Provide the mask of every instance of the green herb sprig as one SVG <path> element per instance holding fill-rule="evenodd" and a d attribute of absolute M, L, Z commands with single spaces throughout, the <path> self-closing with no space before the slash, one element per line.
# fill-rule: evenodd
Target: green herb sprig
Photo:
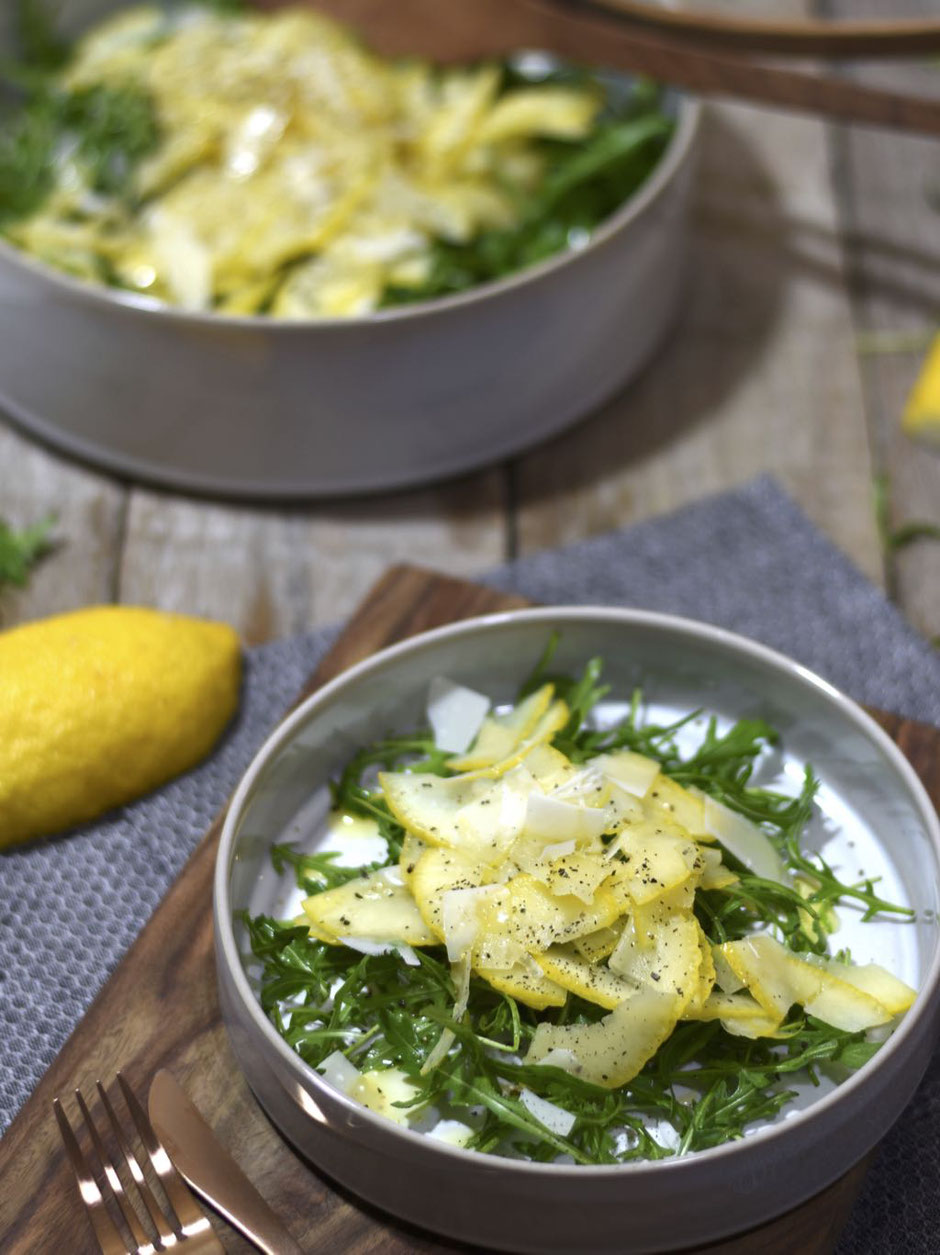
<path fill-rule="evenodd" d="M 37 522 L 17 530 L 0 518 L 0 588 L 4 583 L 20 587 L 26 586 L 31 569 L 55 546 L 51 533 L 56 521 L 55 516 L 50 513 Z"/>

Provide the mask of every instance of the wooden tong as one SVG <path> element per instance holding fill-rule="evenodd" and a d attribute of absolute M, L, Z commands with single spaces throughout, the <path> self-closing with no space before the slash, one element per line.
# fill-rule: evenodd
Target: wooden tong
<path fill-rule="evenodd" d="M 841 23 L 741 20 L 715 15 L 695 15 L 633 0 L 318 0 L 314 6 L 357 28 L 374 49 L 391 56 L 414 55 L 445 63 L 500 57 L 524 49 L 541 49 L 577 63 L 631 71 L 706 96 L 724 97 L 846 121 L 940 136 L 940 100 L 890 92 L 837 77 L 780 68 L 755 59 L 753 53 L 794 56 L 873 58 L 940 54 L 940 20 Z M 259 0 L 266 7 L 276 7 L 278 0 Z"/>
<path fill-rule="evenodd" d="M 868 21 L 827 21 L 815 19 L 782 20 L 733 17 L 715 13 L 696 13 L 664 7 L 641 0 L 554 0 L 558 6 L 571 12 L 616 14 L 639 30 L 690 41 L 695 47 L 748 53 L 759 52 L 782 56 L 796 55 L 830 59 L 868 59 L 933 55 L 940 54 L 940 19 L 895 19 Z M 887 8 L 892 0 L 884 0 Z"/>

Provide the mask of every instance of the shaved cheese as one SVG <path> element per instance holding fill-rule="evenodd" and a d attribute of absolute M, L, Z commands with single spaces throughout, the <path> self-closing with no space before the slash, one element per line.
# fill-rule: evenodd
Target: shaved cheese
<path fill-rule="evenodd" d="M 604 792 L 603 779 L 600 772 L 595 769 L 593 763 L 589 763 L 576 769 L 570 774 L 554 789 L 554 796 L 569 801 L 579 801 L 592 802 L 596 794 Z"/>
<path fill-rule="evenodd" d="M 342 937 L 343 945 L 360 953 L 368 955 L 376 955 L 388 953 L 398 953 L 406 964 L 410 966 L 420 966 L 420 961 L 411 946 L 403 943 L 389 943 L 377 942 L 364 938 L 346 936 Z"/>
<path fill-rule="evenodd" d="M 441 900 L 443 929 L 449 960 L 455 962 L 468 955 L 474 947 L 485 924 L 483 910 L 500 902 L 508 903 L 510 892 L 501 884 L 471 888 L 450 889 L 444 893 Z"/>
<path fill-rule="evenodd" d="M 469 753 L 451 763 L 453 770 L 466 771 L 488 768 L 511 755 L 535 729 L 539 721 L 549 708 L 554 690 L 552 685 L 545 685 L 518 704 L 507 714 L 487 717 L 483 722 L 478 735 Z"/>
<path fill-rule="evenodd" d="M 548 845 L 543 848 L 543 854 L 544 858 L 551 860 L 563 857 L 574 852 L 577 847 L 577 841 L 573 840 L 563 841 L 556 844 Z"/>
<path fill-rule="evenodd" d="M 349 1091 L 349 1095 L 368 1108 L 396 1123 L 406 1125 L 409 1118 L 409 1109 L 396 1105 L 400 1103 L 411 1103 L 419 1093 L 419 1087 L 413 1084 L 399 1068 L 388 1068 L 362 1072 Z"/>
<path fill-rule="evenodd" d="M 490 702 L 487 697 L 467 687 L 458 684 L 444 677 L 435 677 L 430 683 L 427 706 L 427 717 L 433 731 L 436 748 L 449 753 L 464 753 L 473 742 L 490 707 Z"/>
<path fill-rule="evenodd" d="M 718 889 L 723 888 L 738 881 L 738 876 L 723 864 L 721 850 L 714 847 L 698 846 L 698 852 L 704 863 L 700 884 L 702 889 Z"/>
<path fill-rule="evenodd" d="M 533 1116 L 551 1132 L 565 1138 L 573 1127 L 577 1118 L 574 1114 L 539 1096 L 529 1089 L 523 1088 L 519 1094 L 520 1101 Z"/>
<path fill-rule="evenodd" d="M 547 1067 L 552 1066 L 573 1074 L 579 1066 L 579 1059 L 573 1050 L 561 1047 L 553 1047 L 545 1053 L 543 1057 L 538 1060 L 538 1065 Z"/>
<path fill-rule="evenodd" d="M 528 796 L 524 822 L 524 832 L 553 841 L 588 839 L 599 837 L 607 828 L 609 819 L 607 811 L 573 803 L 537 792 L 532 792 Z"/>
<path fill-rule="evenodd" d="M 660 772 L 660 765 L 657 761 L 631 751 L 623 750 L 615 753 L 602 755 L 592 761 L 592 765 L 627 793 L 638 799 L 644 798 Z"/>
<path fill-rule="evenodd" d="M 727 850 L 755 875 L 782 883 L 786 881 L 782 860 L 765 834 L 749 820 L 710 796 L 704 798 L 704 822 L 706 832 L 716 837 Z"/>
<path fill-rule="evenodd" d="M 454 1119 L 441 1119 L 427 1132 L 427 1136 L 444 1143 L 458 1147 L 464 1147 L 474 1135 L 474 1130 L 462 1122 Z"/>
<path fill-rule="evenodd" d="M 699 943 L 700 927 L 692 912 L 675 912 L 663 909 L 651 912 L 645 924 L 645 933 L 638 933 L 633 921 L 629 921 L 608 961 L 609 968 L 619 976 L 636 985 L 647 986 L 674 993 L 679 1001 L 683 1011 L 699 990 L 699 979 L 703 957 Z"/>
<path fill-rule="evenodd" d="M 323 1075 L 325 1080 L 336 1089 L 345 1094 L 349 1094 L 353 1087 L 359 1080 L 361 1075 L 358 1069 L 339 1051 L 334 1051 L 315 1066 Z"/>
<path fill-rule="evenodd" d="M 147 219 L 151 245 L 158 263 L 165 269 L 166 281 L 172 297 L 181 307 L 191 310 L 204 310 L 210 307 L 212 286 L 212 264 L 210 252 L 199 239 L 188 221 L 166 210 L 152 210 Z"/>

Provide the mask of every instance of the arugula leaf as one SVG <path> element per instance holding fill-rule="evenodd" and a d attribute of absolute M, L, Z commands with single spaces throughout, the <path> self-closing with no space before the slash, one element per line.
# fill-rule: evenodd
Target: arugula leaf
<path fill-rule="evenodd" d="M 60 108 L 60 127 L 64 133 L 77 139 L 77 158 L 85 168 L 92 190 L 103 194 L 112 195 L 126 192 L 131 174 L 137 164 L 156 148 L 159 138 L 159 129 L 151 100 L 146 93 L 133 86 L 94 85 L 62 96 Z"/>
<path fill-rule="evenodd" d="M 10 120 L 0 112 L 0 229 L 6 221 L 26 217 L 39 207 L 51 190 L 53 179 L 51 158 L 55 141 L 56 125 L 45 98 L 40 99 Z"/>
<path fill-rule="evenodd" d="M 95 85 L 64 93 L 46 83 L 26 87 L 30 99 L 10 119 L 0 114 L 0 224 L 25 217 L 38 209 L 54 187 L 57 153 L 71 149 L 93 192 L 106 195 L 126 195 L 134 169 L 158 145 L 160 133 L 152 101 L 144 91 L 132 86 Z"/>
<path fill-rule="evenodd" d="M 272 866 L 279 875 L 288 865 L 294 869 L 297 886 L 309 896 L 340 886 L 357 877 L 379 868 L 382 864 L 374 864 L 367 867 L 355 867 L 335 866 L 337 852 L 327 852 L 314 855 L 302 853 L 289 844 L 275 844 L 271 851 Z"/>
<path fill-rule="evenodd" d="M 483 231 L 465 244 L 438 239 L 432 247 L 430 275 L 421 286 L 387 288 L 381 304 L 392 306 L 460 292 L 475 285 L 497 279 L 534 264 L 583 240 L 646 181 L 663 153 L 675 126 L 661 109 L 659 89 L 645 84 L 618 106 L 609 101 L 604 115 L 587 138 L 575 141 L 545 140 L 539 146 L 546 163 L 545 176 L 521 209 L 520 220 L 513 227 Z M 592 81 L 585 72 L 574 73 L 578 82 Z"/>
<path fill-rule="evenodd" d="M 7 583 L 22 587 L 26 585 L 30 570 L 53 546 L 51 531 L 55 523 L 55 516 L 50 514 L 35 523 L 17 531 L 0 518 L 0 585 Z"/>
<path fill-rule="evenodd" d="M 838 1080 L 867 1061 L 880 1047 L 863 1033 L 839 1031 L 796 1008 L 774 1038 L 749 1039 L 726 1033 L 718 1022 L 681 1022 L 636 1078 L 616 1092 L 601 1088 L 558 1068 L 525 1064 L 526 1049 L 539 1023 L 595 1023 L 606 1011 L 570 993 L 564 1006 L 537 1013 L 471 974 L 466 1013 L 459 1022 L 453 1016 L 455 989 L 444 947 L 417 948 L 418 967 L 405 967 L 399 954 L 368 955 L 313 939 L 304 928 L 242 915 L 253 953 L 261 964 L 260 1003 L 289 1044 L 314 1067 L 338 1047 L 361 1070 L 398 1067 L 416 1088 L 413 1100 L 400 1105 L 462 1119 L 472 1130 L 469 1148 L 550 1163 L 562 1154 L 579 1163 L 614 1164 L 704 1149 L 741 1137 L 754 1122 L 770 1120 L 791 1100 L 793 1075 L 817 1085 L 823 1072 Z M 590 712 L 605 692 L 596 658 L 575 678 L 550 670 L 558 640 L 554 635 L 522 689 L 521 697 L 550 679 L 572 708 L 572 718 L 554 742 L 578 760 L 617 746 L 628 746 L 656 758 L 674 779 L 713 794 L 759 824 L 808 887 L 807 895 L 739 868 L 739 881 L 722 890 L 698 891 L 694 905 L 707 937 L 717 943 L 752 933 L 756 925 L 775 928 L 793 949 L 826 951 L 826 922 L 832 904 L 847 896 L 863 903 L 867 913 L 903 910 L 876 897 L 872 882 L 844 886 L 818 855 L 805 855 L 799 844 L 813 805 L 818 782 L 809 767 L 797 798 L 751 784 L 756 761 L 778 736 L 761 720 L 742 720 L 722 734 L 710 719 L 694 752 L 681 756 L 676 737 L 700 712 L 665 725 L 641 723 L 642 694 L 635 692 L 627 718 L 604 732 L 592 727 Z M 385 739 L 357 753 L 333 788 L 335 803 L 375 817 L 383 832 L 396 844 L 403 834 L 371 786 L 375 769 L 449 771 L 426 733 Z M 276 869 L 292 866 L 303 889 L 317 892 L 362 871 L 335 867 L 332 854 L 305 856 L 287 846 L 273 848 Z M 535 1119 L 519 1096 L 525 1088 L 573 1114 L 576 1122 L 562 1138 Z M 427 1075 L 422 1068 L 445 1030 L 453 1036 L 453 1047 Z M 663 1123 L 674 1130 L 671 1138 L 652 1132 Z"/>
<path fill-rule="evenodd" d="M 60 4 L 45 3 L 41 0 L 17 0 L 14 26 L 21 61 L 29 67 L 46 72 L 59 69 L 66 63 L 71 53 L 71 44 L 56 31 L 55 20 Z"/>

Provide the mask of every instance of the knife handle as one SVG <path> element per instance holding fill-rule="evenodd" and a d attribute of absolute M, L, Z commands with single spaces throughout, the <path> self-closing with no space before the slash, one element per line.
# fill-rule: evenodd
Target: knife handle
<path fill-rule="evenodd" d="M 198 1194 L 266 1255 L 303 1255 L 302 1249 L 287 1232 L 283 1224 L 218 1139 L 186 1094 L 168 1071 L 160 1070 L 156 1074 L 151 1085 L 148 1104 L 151 1123 L 175 1167 L 194 1191 Z"/>

